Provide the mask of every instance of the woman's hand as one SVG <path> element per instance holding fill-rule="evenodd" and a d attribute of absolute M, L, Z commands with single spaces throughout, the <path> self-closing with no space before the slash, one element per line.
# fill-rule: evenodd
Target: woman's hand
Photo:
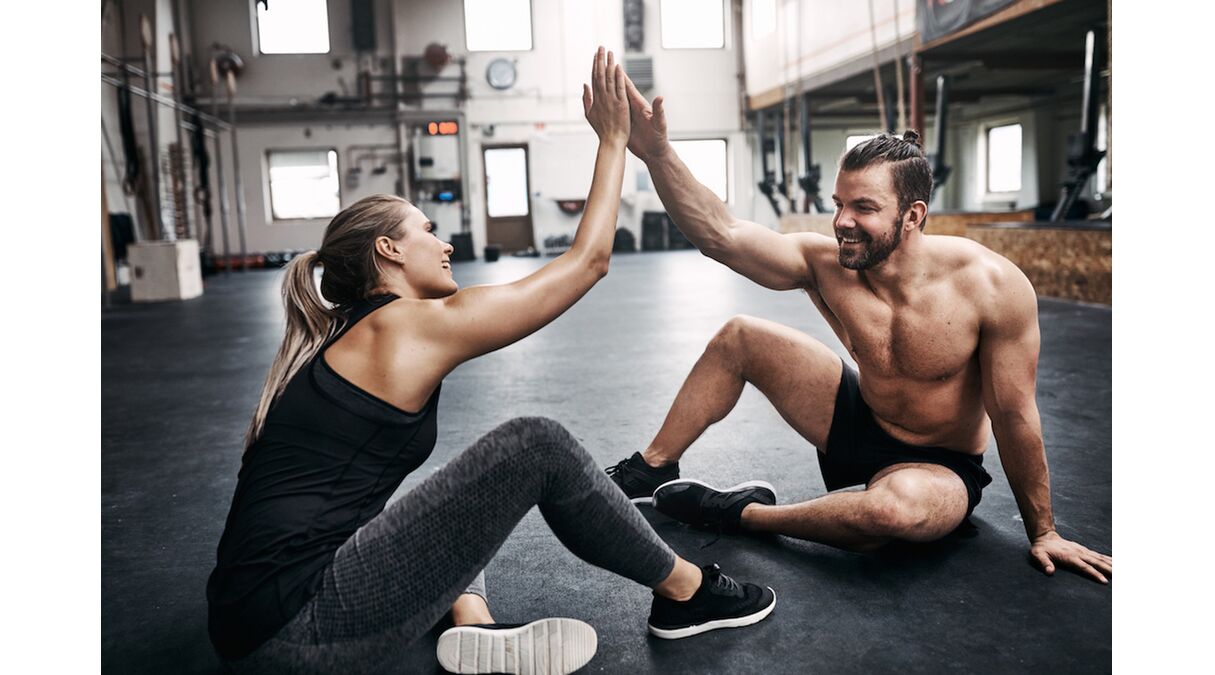
<path fill-rule="evenodd" d="M 593 62 L 591 85 L 584 84 L 583 101 L 586 118 L 602 142 L 627 142 L 630 130 L 629 105 L 623 68 L 615 62 L 613 53 L 601 47 L 596 52 Z"/>

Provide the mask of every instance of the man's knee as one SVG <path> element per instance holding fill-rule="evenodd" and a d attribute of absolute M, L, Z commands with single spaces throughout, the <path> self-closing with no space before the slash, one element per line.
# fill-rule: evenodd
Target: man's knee
<path fill-rule="evenodd" d="M 881 536 L 908 541 L 929 541 L 945 535 L 956 523 L 952 522 L 958 514 L 954 514 L 949 495 L 942 492 L 945 488 L 936 480 L 916 474 L 896 472 L 881 481 L 881 485 L 869 489 L 872 494 L 870 516 L 875 533 Z"/>
<path fill-rule="evenodd" d="M 706 347 L 706 351 L 722 352 L 734 355 L 742 353 L 746 345 L 747 335 L 755 330 L 757 326 L 757 318 L 746 315 L 736 315 L 727 321 L 717 332 Z"/>
<path fill-rule="evenodd" d="M 902 538 L 923 524 L 923 519 L 915 508 L 899 500 L 886 495 L 875 495 L 872 499 L 868 511 L 868 522 L 874 535 L 892 538 Z"/>

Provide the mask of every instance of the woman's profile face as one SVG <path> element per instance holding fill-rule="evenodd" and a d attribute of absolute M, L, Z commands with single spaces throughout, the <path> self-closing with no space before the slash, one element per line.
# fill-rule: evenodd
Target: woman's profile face
<path fill-rule="evenodd" d="M 402 266 L 406 281 L 424 298 L 438 298 L 448 296 L 460 290 L 452 275 L 450 256 L 454 249 L 450 244 L 439 239 L 434 232 L 434 225 L 424 213 L 413 205 L 404 205 L 401 230 L 405 233 L 397 242 L 404 255 Z"/>

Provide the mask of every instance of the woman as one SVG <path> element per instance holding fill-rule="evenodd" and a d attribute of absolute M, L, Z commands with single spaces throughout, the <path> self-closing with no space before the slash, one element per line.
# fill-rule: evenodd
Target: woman
<path fill-rule="evenodd" d="M 776 604 L 772 590 L 735 582 L 712 566 L 701 569 L 675 555 L 565 429 L 544 418 L 515 419 L 495 429 L 387 509 L 385 503 L 406 475 L 423 463 L 435 446 L 437 405 L 442 379 L 460 363 L 520 340 L 559 316 L 606 274 L 614 236 L 629 122 L 623 70 L 600 47 L 583 97 L 586 117 L 601 140 L 590 195 L 571 249 L 528 277 L 510 284 L 459 290 L 451 274 L 449 245 L 432 236 L 426 215 L 403 199 L 382 195 L 362 199 L 333 218 L 320 249 L 292 260 L 282 289 L 289 324 L 251 424 L 233 501 L 208 587 L 209 629 L 218 654 L 234 670 L 306 672 L 363 672 L 381 666 L 451 610 L 456 627 L 441 636 L 438 656 L 443 667 L 460 672 L 530 672 L 532 655 L 554 672 L 570 672 L 590 660 L 595 648 L 594 631 L 580 621 L 553 619 L 511 628 L 492 624 L 479 574 L 526 512 L 536 504 L 560 541 L 580 558 L 654 589 L 649 629 L 661 637 L 682 637 L 721 627 L 747 625 L 763 619 Z M 323 268 L 320 292 L 332 309 L 317 294 L 313 270 Z M 602 532 L 620 532 L 620 540 L 604 541 Z"/>

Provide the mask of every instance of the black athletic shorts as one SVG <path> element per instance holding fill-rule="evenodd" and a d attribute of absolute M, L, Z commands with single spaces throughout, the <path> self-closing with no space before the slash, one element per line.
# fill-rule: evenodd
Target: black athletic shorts
<path fill-rule="evenodd" d="M 819 452 L 820 467 L 827 490 L 834 490 L 850 486 L 865 484 L 882 469 L 898 463 L 926 463 L 942 465 L 952 470 L 962 479 L 968 494 L 968 517 L 980 501 L 982 488 L 990 484 L 992 478 L 982 466 L 982 456 L 975 456 L 938 447 L 924 447 L 907 444 L 892 437 L 877 424 L 868 405 L 861 396 L 857 371 L 844 364 L 827 445 L 826 453 Z"/>

